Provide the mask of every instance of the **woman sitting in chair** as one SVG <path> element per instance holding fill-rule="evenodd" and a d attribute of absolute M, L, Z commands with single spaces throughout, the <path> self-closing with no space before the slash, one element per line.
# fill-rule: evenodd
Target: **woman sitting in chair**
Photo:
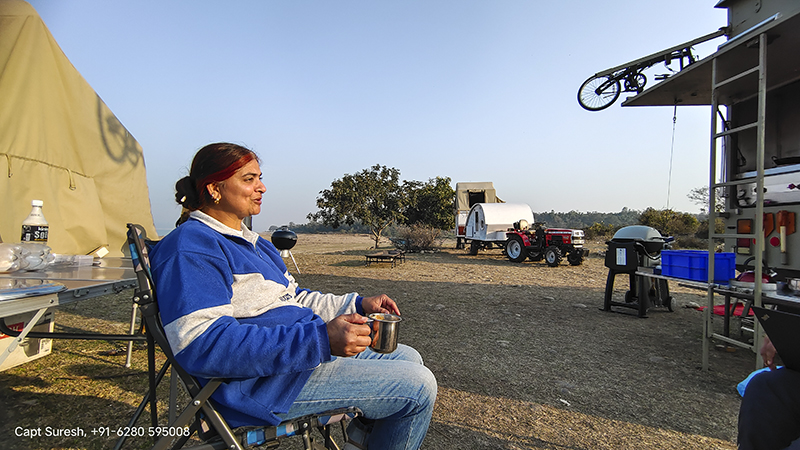
<path fill-rule="evenodd" d="M 276 247 L 242 224 L 244 217 L 259 214 L 265 189 L 257 156 L 251 151 L 236 144 L 220 143 L 204 146 L 194 157 L 189 175 L 176 183 L 176 200 L 191 212 L 187 220 L 161 240 L 150 254 L 162 321 L 177 362 L 190 373 L 201 378 L 228 378 L 211 397 L 230 426 L 277 424 L 283 420 L 343 407 L 358 406 L 373 427 L 362 446 L 374 449 L 416 449 L 421 445 L 429 425 L 437 390 L 436 380 L 413 348 L 401 345 L 391 354 L 380 354 L 368 349 L 371 342 L 366 315 L 377 312 L 400 314 L 396 303 L 386 295 L 362 297 L 357 294 L 335 295 L 301 289 L 288 271 Z"/>

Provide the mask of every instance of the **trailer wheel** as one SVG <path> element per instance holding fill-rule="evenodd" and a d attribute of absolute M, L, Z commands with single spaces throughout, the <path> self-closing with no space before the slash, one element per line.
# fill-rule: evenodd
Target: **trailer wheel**
<path fill-rule="evenodd" d="M 477 255 L 479 250 L 481 246 L 480 241 L 472 240 L 470 244 L 469 254 L 473 256 Z"/>
<path fill-rule="evenodd" d="M 505 246 L 506 255 L 510 261 L 519 263 L 525 260 L 527 256 L 527 252 L 524 245 L 523 241 L 521 237 L 517 235 L 512 235 L 507 239 Z"/>
<path fill-rule="evenodd" d="M 581 265 L 583 261 L 583 257 L 582 252 L 576 251 L 572 251 L 574 252 L 570 252 L 567 256 L 567 259 L 568 263 L 572 266 L 577 266 Z"/>
<path fill-rule="evenodd" d="M 545 249 L 544 258 L 548 266 L 552 267 L 556 267 L 560 264 L 562 257 L 562 253 L 559 247 L 554 246 L 550 246 Z"/>

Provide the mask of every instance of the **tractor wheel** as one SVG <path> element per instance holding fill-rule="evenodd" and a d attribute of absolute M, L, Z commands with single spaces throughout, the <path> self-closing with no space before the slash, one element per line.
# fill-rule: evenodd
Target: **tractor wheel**
<path fill-rule="evenodd" d="M 572 251 L 567 255 L 567 259 L 568 263 L 572 266 L 578 266 L 582 264 L 583 260 L 583 256 L 582 252 L 578 251 Z"/>
<path fill-rule="evenodd" d="M 474 256 L 477 255 L 479 250 L 481 246 L 480 241 L 472 240 L 470 244 L 469 254 Z"/>
<path fill-rule="evenodd" d="M 510 261 L 519 263 L 525 260 L 527 256 L 527 252 L 525 248 L 524 243 L 521 237 L 517 235 L 512 235 L 507 239 L 505 246 L 506 255 Z"/>
<path fill-rule="evenodd" d="M 560 263 L 562 258 L 562 254 L 560 248 L 554 246 L 550 246 L 545 249 L 544 256 L 545 261 L 549 267 L 557 267 Z"/>
<path fill-rule="evenodd" d="M 538 251 L 529 251 L 528 256 L 529 260 L 536 262 L 540 261 L 544 258 L 543 257 L 542 253 Z"/>

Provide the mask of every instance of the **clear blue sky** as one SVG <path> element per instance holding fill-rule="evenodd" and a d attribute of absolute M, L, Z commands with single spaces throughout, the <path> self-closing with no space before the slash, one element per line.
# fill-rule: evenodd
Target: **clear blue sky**
<path fill-rule="evenodd" d="M 532 0 L 275 1 L 31 0 L 34 6 L 71 62 L 144 148 L 153 216 L 158 230 L 170 230 L 180 210 L 174 202 L 174 181 L 187 174 L 193 153 L 208 142 L 229 141 L 247 145 L 260 155 L 268 191 L 261 214 L 253 221 L 256 232 L 291 222 L 305 223 L 307 214 L 316 211 L 315 199 L 333 180 L 378 164 L 399 169 L 402 179 L 424 181 L 440 175 L 459 181 L 493 181 L 502 200 L 528 203 L 534 211 L 601 211 L 671 207 L 678 211 L 699 212 L 686 196 L 692 188 L 708 185 L 710 107 L 678 107 L 671 186 L 667 187 L 673 131 L 672 107 L 621 108 L 622 98 L 606 111 L 587 112 L 576 103 L 577 88 L 592 74 L 704 35 L 726 25 L 726 10 L 714 9 L 717 0 L 543 2 Z M 695 48 L 702 58 L 714 52 L 721 40 Z"/>

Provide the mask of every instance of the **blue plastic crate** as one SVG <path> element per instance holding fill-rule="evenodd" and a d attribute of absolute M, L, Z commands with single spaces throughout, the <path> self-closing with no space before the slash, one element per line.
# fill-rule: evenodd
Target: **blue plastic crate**
<path fill-rule="evenodd" d="M 662 275 L 672 277 L 704 282 L 708 282 L 708 252 L 700 250 L 663 250 L 661 254 Z M 714 253 L 715 259 L 714 284 L 728 284 L 730 279 L 735 277 L 735 253 Z"/>

